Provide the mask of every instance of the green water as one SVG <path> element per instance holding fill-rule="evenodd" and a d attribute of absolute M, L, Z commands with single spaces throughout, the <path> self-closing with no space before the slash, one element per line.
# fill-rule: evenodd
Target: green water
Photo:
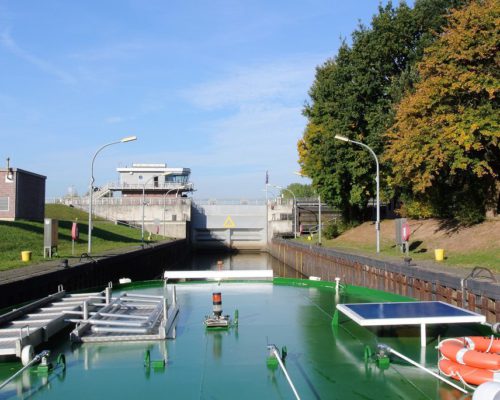
<path fill-rule="evenodd" d="M 54 358 L 60 353 L 65 353 L 67 362 L 67 371 L 56 370 L 46 378 L 30 370 L 0 391 L 0 399 L 28 398 L 39 399 L 151 399 L 158 398 L 181 399 L 294 399 L 293 394 L 282 371 L 269 369 L 266 364 L 268 343 L 276 344 L 277 348 L 287 347 L 286 367 L 301 399 L 430 399 L 453 398 L 454 391 L 417 368 L 396 360 L 385 370 L 363 360 L 365 344 L 374 348 L 377 343 L 385 343 L 413 359 L 435 369 L 437 360 L 435 347 L 437 334 L 451 336 L 461 333 L 466 327 L 453 331 L 445 326 L 430 328 L 427 348 L 421 351 L 418 327 L 365 329 L 342 317 L 339 328 L 333 328 L 331 323 L 336 302 L 363 302 L 385 300 L 384 296 L 362 291 L 349 291 L 336 297 L 335 291 L 327 287 L 298 287 L 266 283 L 176 284 L 180 310 L 176 330 L 176 339 L 163 342 L 71 345 L 66 334 L 48 346 Z M 239 326 L 226 331 L 207 332 L 203 324 L 204 316 L 211 313 L 211 294 L 214 290 L 222 292 L 224 314 L 234 315 L 234 310 L 239 309 Z M 144 368 L 144 354 L 149 348 L 152 360 L 168 359 L 163 371 Z M 17 361 L 0 363 L 0 377 L 1 381 L 21 367 Z M 149 294 L 164 294 L 161 287 L 133 289 Z"/>

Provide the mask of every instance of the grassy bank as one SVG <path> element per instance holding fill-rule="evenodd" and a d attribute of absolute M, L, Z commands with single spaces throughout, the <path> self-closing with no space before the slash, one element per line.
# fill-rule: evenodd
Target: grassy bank
<path fill-rule="evenodd" d="M 434 249 L 445 249 L 445 259 L 438 263 L 443 266 L 475 267 L 476 266 L 485 267 L 500 273 L 500 221 L 489 221 L 468 228 L 451 226 L 444 221 L 434 220 L 409 220 L 412 233 L 409 244 L 410 250 L 410 257 L 414 260 L 429 263 L 435 262 Z M 337 238 L 329 240 L 322 239 L 323 246 L 347 251 L 358 252 L 368 255 L 376 255 L 375 230 L 373 223 L 365 223 L 345 232 Z M 395 234 L 394 221 L 389 220 L 381 222 L 381 248 L 380 257 L 402 260 L 403 255 L 395 244 Z M 310 242 L 306 235 L 298 240 L 306 243 L 317 242 L 316 234 Z"/>
<path fill-rule="evenodd" d="M 43 258 L 43 244 L 44 226 L 43 222 L 25 221 L 21 220 L 12 222 L 0 221 L 0 270 L 4 270 L 18 267 L 28 264 L 32 264 L 48 260 Z M 62 205 L 47 205 L 45 211 L 45 217 L 59 220 L 59 240 L 56 258 L 68 258 L 75 257 L 79 258 L 81 254 L 87 252 L 88 230 L 88 214 L 80 210 Z M 141 230 L 119 225 L 100 219 L 95 219 L 92 237 L 92 253 L 97 255 L 103 252 L 119 248 L 141 245 Z M 74 251 L 74 257 L 72 253 L 71 224 L 77 220 L 79 229 L 79 240 L 75 242 Z M 32 262 L 26 263 L 21 261 L 21 251 L 32 251 Z M 165 239 L 162 237 L 153 235 L 152 241 Z"/>

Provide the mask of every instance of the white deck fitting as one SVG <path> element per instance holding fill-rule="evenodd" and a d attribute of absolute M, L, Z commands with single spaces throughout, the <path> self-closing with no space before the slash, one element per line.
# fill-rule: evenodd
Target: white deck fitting
<path fill-rule="evenodd" d="M 404 325 L 420 325 L 421 329 L 421 346 L 426 347 L 426 324 L 433 324 L 458 323 L 486 323 L 486 317 L 482 315 L 439 301 L 418 301 L 414 302 L 372 303 L 341 304 L 337 304 L 336 308 L 361 326 Z"/>
<path fill-rule="evenodd" d="M 42 343 L 47 341 L 55 334 L 67 326 L 62 310 L 68 310 L 77 311 L 81 310 L 83 302 L 91 298 L 95 301 L 105 302 L 104 292 L 75 295 L 69 295 L 63 290 L 19 308 L 0 316 L 0 355 L 21 357 L 21 352 L 24 347 L 28 345 L 35 347 Z"/>
<path fill-rule="evenodd" d="M 194 271 L 164 271 L 164 279 L 228 279 L 241 279 L 264 278 L 273 278 L 273 270 L 198 270 Z"/>
<path fill-rule="evenodd" d="M 111 299 L 110 303 L 96 312 L 90 313 L 87 319 L 82 312 L 64 312 L 68 316 L 72 314 L 82 317 L 78 319 L 67 319 L 78 324 L 69 336 L 73 342 L 111 342 L 130 341 L 163 340 L 170 337 L 169 333 L 174 326 L 179 309 L 176 301 L 175 288 L 173 288 L 172 303 L 168 304 L 165 296 L 156 296 L 125 293 L 118 297 Z"/>

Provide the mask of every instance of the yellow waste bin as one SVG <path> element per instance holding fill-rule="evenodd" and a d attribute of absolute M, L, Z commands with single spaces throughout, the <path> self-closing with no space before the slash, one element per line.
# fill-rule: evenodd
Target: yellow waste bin
<path fill-rule="evenodd" d="M 435 249 L 435 260 L 438 261 L 443 261 L 444 259 L 444 249 Z"/>
<path fill-rule="evenodd" d="M 30 251 L 22 251 L 21 254 L 21 258 L 23 262 L 27 262 L 31 260 L 32 254 L 32 252 Z"/>

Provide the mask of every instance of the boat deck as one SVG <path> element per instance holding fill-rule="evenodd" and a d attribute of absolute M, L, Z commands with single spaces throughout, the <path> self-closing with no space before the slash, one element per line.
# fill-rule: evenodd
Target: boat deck
<path fill-rule="evenodd" d="M 57 368 L 47 376 L 28 370 L 9 383 L 0 393 L 2 399 L 106 398 L 130 399 L 159 396 L 183 399 L 276 399 L 293 398 L 293 390 L 282 368 L 275 367 L 269 362 L 270 348 L 288 353 L 283 363 L 296 391 L 302 399 L 385 399 L 390 400 L 413 399 L 465 399 L 462 392 L 400 358 L 392 357 L 387 364 L 379 363 L 369 354 L 383 344 L 436 373 L 439 354 L 434 347 L 439 337 L 477 336 L 486 327 L 476 324 L 436 324 L 429 326 L 427 347 L 420 347 L 419 325 L 389 326 L 362 326 L 347 317 L 337 327 L 332 324 L 337 304 L 377 303 L 411 300 L 390 294 L 349 286 L 336 292 L 334 282 L 300 281 L 277 279 L 273 282 L 250 282 L 216 281 L 176 283 L 178 305 L 182 310 L 175 320 L 176 341 L 158 340 L 92 342 L 76 345 L 68 340 L 52 341 L 50 348 L 52 363 L 64 354 L 67 369 Z M 157 300 L 148 308 L 133 310 L 136 300 L 155 300 L 159 296 L 167 297 L 164 282 L 135 285 L 131 284 L 117 288 L 108 306 L 122 299 L 131 309 L 119 307 L 107 317 L 100 306 L 100 319 L 90 312 L 88 319 L 116 322 L 143 320 L 160 307 Z M 223 293 L 222 314 L 234 315 L 239 310 L 239 323 L 229 329 L 213 330 L 205 328 L 204 318 L 213 308 L 213 292 Z M 20 365 L 16 362 L 0 363 L 0 383 L 9 378 Z M 90 326 L 90 334 L 80 336 L 86 340 L 99 333 L 102 337 L 118 336 L 117 332 L 92 332 L 91 328 L 106 327 L 98 323 Z M 108 328 L 124 328 L 122 324 L 107 324 Z M 172 297 L 173 285 L 168 285 L 168 299 Z M 127 324 L 126 328 L 146 328 Z"/>
<path fill-rule="evenodd" d="M 58 292 L 0 316 L 0 356 L 12 356 L 21 357 L 22 349 L 29 345 L 35 347 L 42 343 L 47 341 L 55 334 L 68 326 L 69 322 L 66 319 L 65 312 L 79 312 L 82 308 L 84 302 L 92 300 L 92 304 L 105 303 L 105 292 L 97 293 L 73 294 L 67 294 L 61 287 Z M 91 304 L 90 309 L 92 310 L 95 306 Z"/>
<path fill-rule="evenodd" d="M 172 297 L 172 304 L 167 304 L 166 296 L 151 296 L 136 294 L 123 294 L 115 298 L 111 298 L 111 287 L 107 288 L 101 292 L 77 294 L 68 294 L 61 287 L 58 292 L 14 310 L 0 316 L 0 356 L 14 356 L 22 359 L 24 349 L 32 353 L 34 348 L 47 341 L 54 335 L 73 323 L 77 323 L 70 335 L 71 340 L 75 342 L 98 342 L 160 340 L 173 336 L 173 328 L 179 309 L 175 299 L 175 288 Z"/>
<path fill-rule="evenodd" d="M 98 311 L 93 313 L 89 316 L 78 312 L 84 318 L 69 320 L 78 324 L 71 333 L 70 337 L 73 342 L 108 342 L 131 341 L 162 340 L 174 336 L 168 333 L 172 331 L 179 309 L 176 301 L 175 288 L 174 286 L 171 305 L 168 304 L 166 296 L 160 296 L 125 293 L 113 299 Z"/>

